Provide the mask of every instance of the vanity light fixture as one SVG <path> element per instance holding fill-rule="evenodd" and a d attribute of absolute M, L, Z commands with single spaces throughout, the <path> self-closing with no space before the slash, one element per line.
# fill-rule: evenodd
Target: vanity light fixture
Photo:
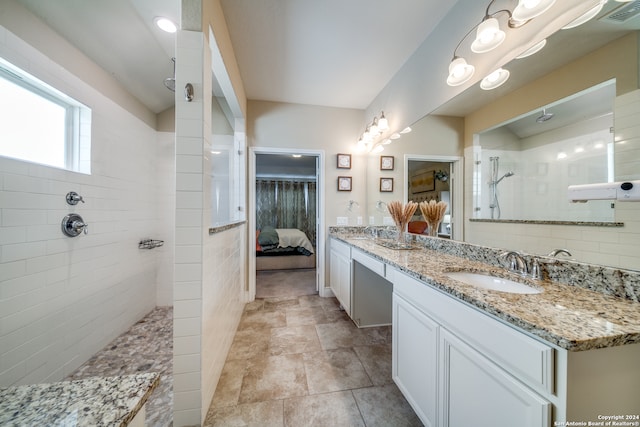
<path fill-rule="evenodd" d="M 507 69 L 499 68 L 487 76 L 481 81 L 480 85 L 481 89 L 486 90 L 491 90 L 496 88 L 500 86 L 506 82 L 511 74 Z"/>
<path fill-rule="evenodd" d="M 595 17 L 602 9 L 607 0 L 600 0 L 598 4 L 588 11 L 579 17 L 562 28 L 563 29 L 570 29 L 576 27 L 585 23 Z"/>
<path fill-rule="evenodd" d="M 412 129 L 411 127 L 407 127 L 405 128 L 399 132 L 401 133 L 399 134 L 404 134 L 409 133 L 413 130 Z"/>
<path fill-rule="evenodd" d="M 466 59 L 458 54 L 458 50 L 471 33 L 476 32 L 475 38 L 471 44 L 470 48 L 473 53 L 484 53 L 492 51 L 503 43 L 507 35 L 505 31 L 500 28 L 500 22 L 497 17 L 504 14 L 508 15 L 507 26 L 511 29 L 516 29 L 544 13 L 554 4 L 556 0 L 518 0 L 516 6 L 512 9 L 501 9 L 494 12 L 490 10 L 495 0 L 491 0 L 486 8 L 485 15 L 480 23 L 473 27 L 462 39 L 454 49 L 453 57 L 448 69 L 447 85 L 452 86 L 459 86 L 470 80 L 475 71 L 474 65 L 468 63 Z M 504 83 L 509 77 L 509 71 L 500 69 L 483 79 L 481 88 L 487 90 L 495 88 Z M 529 56 L 540 50 L 546 42 L 542 41 L 521 54 L 521 57 Z"/>
<path fill-rule="evenodd" d="M 395 132 L 391 135 L 390 135 L 389 139 L 394 140 L 398 139 L 402 136 L 399 133 Z"/>

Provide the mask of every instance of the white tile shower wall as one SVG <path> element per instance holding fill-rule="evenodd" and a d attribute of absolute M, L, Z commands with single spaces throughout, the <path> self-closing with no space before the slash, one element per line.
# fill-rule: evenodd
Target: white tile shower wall
<path fill-rule="evenodd" d="M 157 296 L 156 305 L 161 306 L 173 306 L 174 247 L 175 241 L 175 204 L 176 200 L 175 193 L 175 133 L 159 132 L 157 140 L 157 178 L 156 182 L 158 195 L 158 217 L 160 229 L 166 230 L 164 245 L 156 250 L 158 256 L 157 279 Z"/>
<path fill-rule="evenodd" d="M 205 197 L 201 184 L 191 188 L 186 185 L 176 184 L 175 263 L 174 284 L 174 426 L 201 425 L 201 376 L 202 328 L 203 242 L 206 232 L 203 221 L 203 212 Z M 205 114 L 201 95 L 189 103 L 182 99 L 176 97 L 176 175 L 194 175 L 203 183 L 202 166 L 195 171 L 191 170 L 194 164 L 203 165 L 204 159 L 203 122 Z M 197 94 L 202 94 L 204 62 L 203 56 L 204 42 L 203 36 L 201 32 L 179 31 L 177 35 L 176 87 L 182 87 L 188 82 L 194 85 Z"/>
<path fill-rule="evenodd" d="M 243 293 L 245 277 L 246 227 L 241 226 L 211 236 L 205 242 L 205 258 L 203 292 L 203 314 L 202 383 L 203 417 L 204 417 L 213 397 L 227 354 L 233 340 L 234 332 L 237 328 L 244 304 Z"/>
<path fill-rule="evenodd" d="M 0 386 L 60 380 L 155 306 L 157 252 L 138 250 L 138 241 L 145 237 L 166 239 L 158 225 L 156 172 L 155 165 L 157 136 L 154 130 L 116 104 L 4 29 L 0 27 L 0 54 L 10 60 L 16 59 L 28 71 L 51 78 L 50 83 L 92 108 L 92 174 L 85 175 L 0 157 L 0 316 Z M 89 234 L 69 239 L 60 232 L 60 221 L 69 212 L 80 213 L 89 225 Z M 64 197 L 69 190 L 82 194 L 86 203 L 68 206 Z"/>

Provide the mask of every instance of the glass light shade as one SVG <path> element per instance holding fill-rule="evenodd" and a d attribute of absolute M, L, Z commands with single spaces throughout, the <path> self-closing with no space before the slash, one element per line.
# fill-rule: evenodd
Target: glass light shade
<path fill-rule="evenodd" d="M 391 144 L 392 140 L 388 138 L 382 141 L 383 146 L 384 145 L 386 145 Z"/>
<path fill-rule="evenodd" d="M 462 84 L 468 81 L 473 75 L 475 71 L 475 67 L 469 64 L 462 58 L 459 57 L 454 59 L 451 63 L 449 67 L 449 75 L 447 79 L 447 84 L 450 86 L 457 86 Z"/>
<path fill-rule="evenodd" d="M 585 23 L 595 17 L 602 9 L 607 0 L 600 0 L 599 4 L 594 7 L 579 17 L 562 28 L 563 29 L 570 29 L 576 27 Z"/>
<path fill-rule="evenodd" d="M 379 153 L 383 151 L 384 149 L 385 148 L 381 145 L 378 145 L 374 147 L 371 152 L 374 153 Z"/>
<path fill-rule="evenodd" d="M 398 133 L 396 132 L 392 134 L 389 138 L 392 140 L 398 139 L 402 136 Z"/>
<path fill-rule="evenodd" d="M 527 21 L 536 17 L 547 11 L 554 4 L 556 0 L 519 0 L 518 4 L 512 13 L 512 19 L 516 21 Z"/>
<path fill-rule="evenodd" d="M 412 130 L 412 128 L 411 127 L 407 127 L 405 128 L 401 131 L 399 132 L 402 134 L 410 133 Z"/>
<path fill-rule="evenodd" d="M 539 42 L 516 57 L 516 59 L 521 59 L 532 55 L 538 52 L 546 45 L 547 41 L 548 40 L 544 39 Z"/>
<path fill-rule="evenodd" d="M 482 53 L 490 51 L 499 46 L 505 39 L 506 35 L 504 31 L 500 30 L 498 20 L 495 18 L 489 18 L 485 20 L 478 26 L 476 38 L 471 45 L 471 50 L 476 53 Z"/>
<path fill-rule="evenodd" d="M 486 90 L 491 90 L 496 88 L 500 86 L 505 83 L 508 79 L 510 74 L 508 70 L 501 68 L 499 68 L 487 76 L 481 81 L 480 85 L 481 89 Z"/>
<path fill-rule="evenodd" d="M 383 113 L 382 111 L 380 119 L 378 121 L 378 126 L 379 130 L 384 131 L 388 129 L 389 128 L 388 121 L 384 115 L 384 111 Z"/>
<path fill-rule="evenodd" d="M 369 133 L 373 136 L 375 137 L 376 136 L 379 134 L 379 130 L 377 122 L 377 118 L 374 118 L 374 119 L 370 127 L 369 128 Z"/>

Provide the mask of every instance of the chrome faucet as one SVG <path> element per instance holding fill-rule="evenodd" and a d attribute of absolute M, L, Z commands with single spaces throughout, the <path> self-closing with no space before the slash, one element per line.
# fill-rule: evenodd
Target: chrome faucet
<path fill-rule="evenodd" d="M 515 272 L 520 274 L 523 276 L 528 276 L 528 267 L 526 262 L 521 254 L 515 251 L 508 251 L 501 254 L 500 256 L 503 257 L 509 261 L 509 268 L 508 266 L 509 271 Z"/>
<path fill-rule="evenodd" d="M 547 256 L 552 257 L 557 257 L 557 255 L 562 254 L 567 255 L 565 256 L 571 257 L 572 255 L 568 250 L 560 248 L 561 249 L 555 249 L 548 254 Z"/>

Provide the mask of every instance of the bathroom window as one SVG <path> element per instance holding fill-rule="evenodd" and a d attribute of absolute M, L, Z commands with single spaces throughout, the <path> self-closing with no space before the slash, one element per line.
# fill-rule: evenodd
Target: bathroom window
<path fill-rule="evenodd" d="M 1 58 L 0 60 L 0 155 L 26 161 L 84 173 L 90 173 L 90 144 L 91 110 L 87 107 Z"/>

